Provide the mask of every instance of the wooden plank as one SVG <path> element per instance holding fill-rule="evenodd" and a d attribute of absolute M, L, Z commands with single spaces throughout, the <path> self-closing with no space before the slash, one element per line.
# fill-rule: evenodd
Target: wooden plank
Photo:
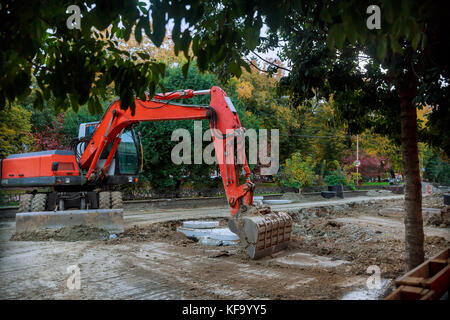
<path fill-rule="evenodd" d="M 438 264 L 434 263 L 430 264 L 430 262 L 435 261 L 447 260 L 447 266 L 448 262 L 449 247 L 435 256 L 428 260 L 423 263 L 407 273 L 396 281 L 400 285 L 405 283 L 403 282 L 414 283 L 417 281 L 413 278 L 421 278 L 426 279 L 431 278 L 441 271 L 441 270 L 445 268 L 445 264 Z M 416 285 L 420 285 L 420 280 Z"/>
<path fill-rule="evenodd" d="M 434 293 L 430 291 L 430 290 L 419 287 L 409 286 L 402 285 L 392 292 L 389 296 L 384 299 L 387 300 L 428 300 L 432 298 Z"/>
<path fill-rule="evenodd" d="M 444 268 L 434 276 L 431 279 L 427 280 L 426 287 L 434 291 L 436 295 L 439 299 L 450 287 L 450 265 L 448 265 Z"/>
<path fill-rule="evenodd" d="M 421 277 L 411 276 L 406 276 L 406 275 L 395 281 L 395 284 L 398 286 L 402 285 L 411 286 L 416 286 L 420 287 L 425 283 L 423 283 L 425 278 Z"/>
<path fill-rule="evenodd" d="M 401 298 L 414 297 L 418 297 L 417 291 L 418 292 L 423 289 L 427 289 L 429 291 L 424 299 L 439 299 L 450 287 L 450 273 L 449 254 L 450 248 L 447 248 L 435 256 L 408 272 L 397 280 L 395 282 L 398 289 L 392 293 L 392 298 L 396 297 Z M 412 287 L 417 287 L 415 291 L 410 288 Z M 396 292 L 397 297 L 393 294 Z"/>

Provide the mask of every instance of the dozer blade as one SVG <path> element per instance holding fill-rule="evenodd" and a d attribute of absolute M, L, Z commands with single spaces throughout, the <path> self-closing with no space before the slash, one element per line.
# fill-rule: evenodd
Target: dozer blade
<path fill-rule="evenodd" d="M 122 233 L 124 230 L 123 226 L 124 222 L 123 217 L 123 209 L 95 209 L 91 210 L 78 210 L 56 211 L 28 212 L 16 214 L 16 232 L 18 233 L 26 231 L 30 231 L 46 229 L 58 229 L 69 226 L 82 225 L 100 228 L 108 231 L 111 233 Z"/>
<path fill-rule="evenodd" d="M 252 207 L 244 216 L 240 216 L 229 220 L 229 229 L 240 237 L 241 242 L 245 247 L 251 259 L 257 259 L 284 250 L 288 245 L 290 240 L 292 227 L 292 218 L 286 212 L 274 212 L 267 208 L 259 209 Z"/>

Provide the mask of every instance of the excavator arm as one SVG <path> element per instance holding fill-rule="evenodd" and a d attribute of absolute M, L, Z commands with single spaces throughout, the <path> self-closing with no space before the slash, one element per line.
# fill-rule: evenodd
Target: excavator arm
<path fill-rule="evenodd" d="M 129 126 L 144 121 L 156 121 L 196 119 L 208 119 L 217 158 L 232 217 L 229 221 L 230 230 L 238 235 L 252 260 L 285 249 L 290 239 L 292 220 L 286 212 L 274 212 L 267 208 L 253 206 L 253 192 L 255 185 L 249 180 L 250 172 L 245 155 L 244 144 L 244 136 L 245 130 L 241 125 L 236 111 L 231 101 L 223 90 L 218 87 L 213 87 L 209 90 L 196 91 L 186 90 L 157 95 L 144 101 L 139 99 L 134 100 L 136 107 L 133 114 L 130 108 L 122 111 L 118 99 L 110 105 L 90 138 L 82 155 L 79 160 L 80 167 L 87 171 L 86 176 L 87 183 L 94 183 L 106 175 L 111 162 L 119 144 L 122 131 Z M 187 99 L 204 94 L 211 94 L 210 104 L 205 106 L 180 104 L 171 101 L 179 99 Z M 109 145 L 113 145 L 102 168 L 98 168 L 99 157 Z M 240 185 L 239 165 L 244 169 L 246 182 Z"/>
<path fill-rule="evenodd" d="M 145 121 L 193 120 L 208 119 L 218 162 L 232 216 L 236 214 L 243 204 L 252 205 L 254 185 L 249 178 L 250 173 L 246 159 L 242 142 L 244 138 L 245 129 L 241 126 L 236 110 L 225 92 L 220 87 L 212 87 L 211 89 L 198 91 L 188 90 L 159 94 L 152 98 L 148 98 L 144 101 L 139 99 L 135 100 L 135 107 L 134 115 L 129 107 L 126 111 L 121 109 L 119 99 L 109 106 L 95 130 L 79 161 L 82 168 L 87 170 L 86 178 L 89 183 L 106 175 L 114 155 L 120 142 L 120 137 L 123 130 L 133 124 Z M 211 94 L 210 106 L 178 104 L 171 102 L 177 99 L 186 99 L 205 94 Z M 98 162 L 101 154 L 111 143 L 112 147 L 102 168 L 98 169 Z M 239 164 L 241 164 L 245 172 L 246 183 L 240 185 L 239 173 Z"/>

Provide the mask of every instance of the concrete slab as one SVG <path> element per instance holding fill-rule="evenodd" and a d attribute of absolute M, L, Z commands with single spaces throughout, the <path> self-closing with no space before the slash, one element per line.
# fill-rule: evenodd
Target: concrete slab
<path fill-rule="evenodd" d="M 51 211 L 36 212 L 16 213 L 16 232 L 22 232 L 46 229 L 59 229 L 63 227 L 79 225 L 85 225 L 104 229 L 112 233 L 122 233 L 124 230 L 123 213 L 123 209 L 96 209 L 92 210 L 83 210 Z"/>
<path fill-rule="evenodd" d="M 222 246 L 231 246 L 238 245 L 238 241 L 219 240 L 208 237 L 200 237 L 199 240 L 200 243 L 205 245 Z"/>
<path fill-rule="evenodd" d="M 204 229 L 197 229 L 181 227 L 178 227 L 176 231 L 184 233 L 188 237 L 193 237 L 198 239 L 202 237 L 206 237 L 217 240 L 222 241 L 235 241 L 239 240 L 239 237 L 227 228 Z"/>
<path fill-rule="evenodd" d="M 263 200 L 264 203 L 269 204 L 275 205 L 280 204 L 289 204 L 293 202 L 293 200 Z"/>
<path fill-rule="evenodd" d="M 206 229 L 215 228 L 219 226 L 219 222 L 217 221 L 184 221 L 183 223 L 183 227 L 187 228 L 198 229 Z"/>

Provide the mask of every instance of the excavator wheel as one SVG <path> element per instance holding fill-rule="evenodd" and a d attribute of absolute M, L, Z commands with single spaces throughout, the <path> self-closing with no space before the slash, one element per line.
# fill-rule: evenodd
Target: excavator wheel
<path fill-rule="evenodd" d="M 31 211 L 34 212 L 40 212 L 45 211 L 46 206 L 47 194 L 43 193 L 37 193 L 33 198 L 31 202 Z"/>
<path fill-rule="evenodd" d="M 288 245 L 290 240 L 292 227 L 292 219 L 288 213 L 271 211 L 270 207 L 256 208 L 257 207 L 242 206 L 240 210 L 235 217 L 229 220 L 229 226 L 230 230 L 239 236 L 242 244 L 246 249 L 251 259 L 256 259 L 273 254 L 285 249 Z"/>
<path fill-rule="evenodd" d="M 99 192 L 99 208 L 102 209 L 110 209 L 111 207 L 111 192 L 107 191 L 102 191 L 104 192 Z"/>
<path fill-rule="evenodd" d="M 33 198 L 33 194 L 22 194 L 21 196 L 20 194 L 19 207 L 18 212 L 27 212 L 31 211 L 31 206 Z"/>
<path fill-rule="evenodd" d="M 111 208 L 114 209 L 121 209 L 123 208 L 122 193 L 123 192 L 118 191 L 114 191 L 112 192 L 111 193 Z"/>

